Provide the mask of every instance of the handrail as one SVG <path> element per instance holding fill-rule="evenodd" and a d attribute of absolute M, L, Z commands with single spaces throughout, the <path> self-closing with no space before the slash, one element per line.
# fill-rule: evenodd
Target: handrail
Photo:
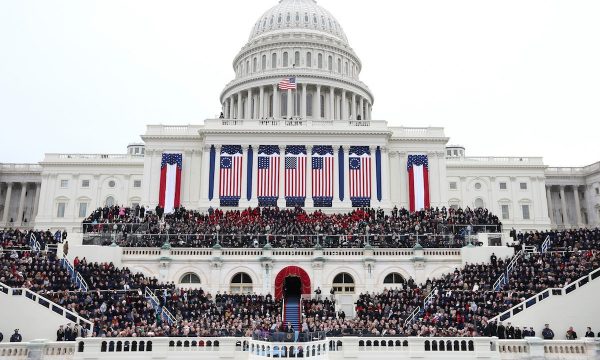
<path fill-rule="evenodd" d="M 89 288 L 86 281 L 85 280 L 79 272 L 74 269 L 73 265 L 69 262 L 67 258 L 64 257 L 60 259 L 60 263 L 65 267 L 71 276 L 71 280 L 78 286 L 81 291 L 87 292 Z"/>
<path fill-rule="evenodd" d="M 600 268 L 598 268 L 568 284 L 561 288 L 548 288 L 536 294 L 492 318 L 490 321 L 498 321 L 507 319 L 514 315 L 512 311 L 519 309 L 519 312 L 534 305 L 540 301 L 544 300 L 549 297 L 554 296 L 557 294 L 563 295 L 563 293 L 569 293 L 575 289 L 588 283 L 600 277 Z M 584 280 L 589 280 L 580 285 L 578 283 Z M 508 315 L 507 317 L 503 317 L 504 315 Z M 539 300 L 536 298 L 540 296 Z"/>
<path fill-rule="evenodd" d="M 404 325 L 411 323 L 415 320 L 414 319 L 421 310 L 421 306 L 417 306 L 407 317 L 405 320 Z"/>
<path fill-rule="evenodd" d="M 551 245 L 550 235 L 547 235 L 546 239 L 544 241 L 541 246 L 541 252 L 544 253 L 548 251 L 548 249 Z"/>
<path fill-rule="evenodd" d="M 0 283 L 0 291 L 12 296 L 23 296 L 39 304 L 79 325 L 83 326 L 89 330 L 93 330 L 93 322 L 80 316 L 80 315 L 73 311 L 69 310 L 45 297 L 26 288 L 13 288 L 1 282 Z M 91 332 L 87 335 L 90 336 Z"/>
<path fill-rule="evenodd" d="M 148 287 L 147 288 L 146 286 L 144 296 L 152 302 L 156 313 L 160 315 L 165 318 L 166 318 L 167 322 L 171 325 L 175 322 L 175 318 L 172 314 L 165 306 L 161 306 L 159 301 L 155 293 Z"/>

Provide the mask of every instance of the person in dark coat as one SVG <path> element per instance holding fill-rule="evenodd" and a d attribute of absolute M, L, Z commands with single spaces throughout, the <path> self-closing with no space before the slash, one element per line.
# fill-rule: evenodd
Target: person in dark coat
<path fill-rule="evenodd" d="M 498 325 L 497 330 L 497 335 L 499 339 L 505 339 L 506 337 L 506 329 L 504 325 L 503 325 L 501 321 Z"/>
<path fill-rule="evenodd" d="M 59 341 L 64 341 L 65 339 L 64 337 L 65 333 L 63 325 L 60 325 L 59 329 L 57 331 L 57 340 L 55 341 L 61 342 Z"/>
<path fill-rule="evenodd" d="M 587 327 L 587 332 L 586 330 L 585 337 L 588 338 L 594 338 L 594 334 L 590 327 Z"/>
<path fill-rule="evenodd" d="M 507 327 L 506 328 L 506 339 L 514 339 L 515 337 L 515 330 L 511 323 L 509 322 Z"/>
<path fill-rule="evenodd" d="M 17 329 L 15 329 L 15 331 L 13 335 L 11 336 L 10 341 L 11 343 L 16 342 L 20 342 L 22 341 L 22 337 L 20 333 L 19 335 L 19 330 Z"/>
<path fill-rule="evenodd" d="M 552 340 L 554 337 L 554 332 L 549 328 L 549 324 L 545 324 L 545 328 L 543 329 L 542 334 L 544 340 Z"/>

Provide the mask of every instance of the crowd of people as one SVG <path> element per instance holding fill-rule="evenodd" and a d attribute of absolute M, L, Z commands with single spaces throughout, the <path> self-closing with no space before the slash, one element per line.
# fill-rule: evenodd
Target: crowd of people
<path fill-rule="evenodd" d="M 321 297 L 320 291 L 314 299 L 303 300 L 301 323 L 297 330 L 282 321 L 283 303 L 269 295 L 217 293 L 213 295 L 201 289 L 181 289 L 172 283 L 162 284 L 155 278 L 107 263 L 88 262 L 85 258 L 74 258 L 73 265 L 89 286 L 87 291 L 80 291 L 53 252 L 5 248 L 0 253 L 0 281 L 12 287 L 25 287 L 42 294 L 50 300 L 94 323 L 93 328 L 65 327 L 58 330 L 57 337 L 67 341 L 75 336 L 124 337 L 159 336 L 246 336 L 283 331 L 324 332 L 331 336 L 355 335 L 366 336 L 493 336 L 509 339 L 518 339 L 536 334 L 531 327 L 521 328 L 491 320 L 496 316 L 545 289 L 562 287 L 600 267 L 599 229 L 582 229 L 516 235 L 517 246 L 533 246 L 540 248 L 547 237 L 551 239 L 550 252 L 525 252 L 519 257 L 502 288 L 493 288 L 500 274 L 506 274 L 507 260 L 493 257 L 485 264 L 468 264 L 440 277 L 419 284 L 409 278 L 402 285 L 375 293 L 362 293 L 357 299 L 355 317 L 348 317 L 341 311 L 337 311 L 333 297 Z M 379 216 L 363 210 L 352 213 L 367 223 L 377 224 Z M 282 216 L 328 216 L 330 215 L 283 211 Z M 21 239 L 26 235 L 9 230 L 2 233 L 4 238 Z M 155 294 L 158 304 L 154 304 L 145 297 L 146 288 Z M 166 309 L 172 314 L 174 322 L 168 321 L 156 307 Z M 571 329 L 566 334 L 566 338 L 577 338 L 575 330 Z M 214 219 L 218 222 L 226 216 L 223 212 Z M 541 333 L 545 338 L 549 331 L 545 329 Z M 19 245 L 20 240 L 7 240 Z M 594 333 L 589 328 L 586 337 Z"/>
<path fill-rule="evenodd" d="M 67 234 L 66 229 L 62 231 L 58 230 L 53 233 L 49 230 L 44 231 L 38 230 L 22 230 L 15 228 L 7 228 L 5 229 L 0 229 L 0 249 L 9 250 L 29 250 L 32 244 L 32 241 L 37 243 L 41 249 L 45 249 L 47 245 L 53 245 L 67 240 Z"/>
<path fill-rule="evenodd" d="M 474 209 L 434 208 L 412 212 L 405 209 L 394 208 L 388 215 L 381 209 L 359 208 L 347 213 L 328 214 L 320 211 L 310 213 L 301 208 L 288 209 L 270 208 L 251 208 L 240 210 L 209 209 L 206 213 L 178 208 L 171 214 L 161 214 L 160 208 L 151 213 L 143 207 L 130 208 L 116 206 L 99 208 L 83 221 L 84 233 L 111 233 L 114 237 L 105 237 L 103 245 L 117 244 L 130 247 L 159 247 L 168 242 L 173 247 L 211 247 L 218 243 L 222 246 L 240 248 L 261 247 L 268 243 L 274 247 L 312 247 L 319 245 L 324 247 L 347 248 L 363 247 L 367 244 L 382 247 L 412 247 L 418 242 L 425 247 L 461 247 L 465 245 L 465 235 L 481 231 L 496 232 L 501 230 L 501 223 L 496 215 L 483 208 Z"/>

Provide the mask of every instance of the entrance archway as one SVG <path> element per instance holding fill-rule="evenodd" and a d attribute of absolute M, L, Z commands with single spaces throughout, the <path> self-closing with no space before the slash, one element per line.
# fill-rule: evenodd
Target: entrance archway
<path fill-rule="evenodd" d="M 297 266 L 289 266 L 282 269 L 277 275 L 275 279 L 275 298 L 280 299 L 284 297 L 284 295 L 290 295 L 290 292 L 297 292 L 297 295 L 311 294 L 311 283 L 309 275 L 301 268 Z"/>

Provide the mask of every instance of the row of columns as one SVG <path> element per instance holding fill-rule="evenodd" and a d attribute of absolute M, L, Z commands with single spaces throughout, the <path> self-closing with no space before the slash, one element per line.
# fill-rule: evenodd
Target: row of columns
<path fill-rule="evenodd" d="M 6 184 L 6 190 L 3 204 L 4 204 L 3 210 L 2 223 L 5 227 L 10 224 L 17 225 L 23 225 L 23 220 L 25 200 L 29 183 L 25 182 L 18 183 L 8 182 Z M 18 210 L 16 215 L 16 219 L 10 217 L 10 208 L 13 189 L 14 184 L 20 184 L 20 193 Z M 37 214 L 39 199 L 40 195 L 41 183 L 35 183 L 36 188 L 35 198 L 33 204 L 33 210 L 30 217 L 34 218 Z M 29 219 L 30 223 L 33 219 Z"/>
<path fill-rule="evenodd" d="M 340 146 L 333 145 L 333 153 L 334 165 L 333 174 L 333 201 L 335 206 L 336 203 L 349 206 L 350 202 L 349 180 L 350 176 L 349 167 L 349 154 L 350 146 L 342 144 L 344 168 L 344 177 L 343 200 L 340 199 L 339 176 L 339 162 L 338 162 Z M 386 147 L 380 147 L 382 164 L 381 169 L 382 203 L 389 202 L 390 196 L 389 170 L 389 155 Z M 313 145 L 306 145 L 307 154 L 306 177 L 305 181 L 306 191 L 305 207 L 313 207 L 312 190 L 312 149 Z M 280 160 L 279 193 L 278 206 L 285 207 L 285 161 L 283 160 L 285 155 L 285 146 L 280 146 Z M 247 162 L 249 145 L 243 145 L 242 150 L 243 162 L 242 160 L 241 206 L 246 206 L 242 202 L 247 199 L 247 180 L 248 175 Z M 371 166 L 371 204 L 377 203 L 376 158 L 376 152 L 377 146 L 370 146 Z M 218 202 L 220 177 L 219 170 L 221 151 L 221 145 L 215 145 L 216 156 L 215 163 L 213 200 Z M 257 200 L 257 179 L 258 149 L 259 145 L 252 145 L 253 151 L 252 200 Z M 205 156 L 203 165 L 207 170 L 209 163 L 209 157 Z M 208 186 L 202 189 L 204 194 L 208 194 Z M 205 147 L 205 153 L 208 154 L 210 150 L 210 146 Z"/>
<path fill-rule="evenodd" d="M 296 116 L 307 118 L 307 105 L 308 86 L 314 87 L 312 91 L 313 96 L 312 119 L 321 120 L 321 95 L 328 94 L 325 100 L 324 119 L 329 120 L 355 120 L 359 118 L 365 120 L 371 120 L 372 105 L 369 100 L 360 95 L 353 92 L 348 96 L 349 91 L 345 89 L 319 85 L 305 84 L 297 84 L 297 90 L 287 89 L 287 95 L 286 114 L 280 114 L 280 91 L 277 84 L 258 87 L 258 94 L 254 93 L 254 88 L 240 91 L 226 98 L 222 105 L 223 117 L 227 119 L 264 119 L 285 117 L 289 119 Z M 299 113 L 295 113 L 293 99 L 297 91 L 301 92 L 300 100 Z M 266 98 L 273 95 L 272 105 Z M 256 106 L 252 107 L 253 99 Z M 324 88 L 328 89 L 327 94 Z"/>
<path fill-rule="evenodd" d="M 582 218 L 579 189 L 577 185 L 571 186 L 574 198 L 574 203 L 576 216 L 575 220 L 577 224 L 570 224 L 567 209 L 568 209 L 566 199 L 565 185 L 560 185 L 559 188 L 560 205 L 559 212 L 562 216 L 562 226 L 574 225 L 578 227 L 582 227 L 585 225 Z M 546 192 L 548 207 L 549 216 L 553 225 L 559 225 L 554 216 L 554 205 L 552 199 L 552 186 L 546 186 Z"/>

